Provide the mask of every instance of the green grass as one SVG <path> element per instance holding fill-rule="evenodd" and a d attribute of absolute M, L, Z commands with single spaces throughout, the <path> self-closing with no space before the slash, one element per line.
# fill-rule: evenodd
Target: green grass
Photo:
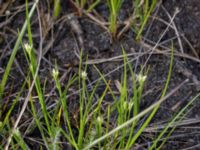
<path fill-rule="evenodd" d="M 39 117 L 32 99 L 33 99 L 31 94 L 30 97 L 31 109 L 34 117 L 35 127 L 39 129 L 43 140 L 47 149 L 61 149 L 60 137 L 64 137 L 69 142 L 71 146 L 78 150 L 83 149 L 90 149 L 93 147 L 100 149 L 103 147 L 106 149 L 128 149 L 132 148 L 136 141 L 140 136 L 145 128 L 153 117 L 161 104 L 165 98 L 166 92 L 172 71 L 173 57 L 173 52 L 172 50 L 171 63 L 169 69 L 169 73 L 167 81 L 161 97 L 161 100 L 141 112 L 139 108 L 144 84 L 147 74 L 140 73 L 139 75 L 135 75 L 130 64 L 129 64 L 125 53 L 123 49 L 124 61 L 123 75 L 119 86 L 120 96 L 116 97 L 111 88 L 109 82 L 105 79 L 103 74 L 95 67 L 100 76 L 99 80 L 93 88 L 92 91 L 88 91 L 86 79 L 87 79 L 87 66 L 83 67 L 82 64 L 82 58 L 80 61 L 78 74 L 70 78 L 67 85 L 63 89 L 59 80 L 59 70 L 56 68 L 52 70 L 52 76 L 59 94 L 57 106 L 50 110 L 54 113 L 47 112 L 44 100 L 44 94 L 42 91 L 41 85 L 39 77 L 36 78 L 35 87 L 41 107 L 42 114 L 42 118 Z M 77 122 L 78 134 L 74 132 L 71 120 L 69 114 L 69 109 L 67 105 L 67 98 L 66 96 L 70 87 L 77 83 L 78 83 L 80 90 L 78 104 L 79 102 L 79 116 Z M 30 73 L 29 80 L 33 79 L 35 75 L 36 58 L 33 52 L 33 47 L 25 45 L 25 52 L 27 55 L 27 60 L 30 66 Z M 22 149 L 26 149 L 27 145 L 23 139 L 19 130 L 15 128 L 12 139 L 18 142 L 18 146 Z M 108 92 L 111 93 L 114 103 L 104 108 L 104 114 L 102 111 L 102 104 L 105 97 Z M 134 95 L 130 97 L 127 88 L 127 74 L 130 73 L 132 78 Z M 106 86 L 102 94 L 96 100 L 95 94 L 100 82 L 103 81 Z M 151 112 L 143 126 L 142 125 L 136 133 L 135 130 L 140 119 L 150 112 Z M 116 127 L 110 127 L 111 115 L 117 112 Z M 67 126 L 68 131 L 63 130 L 60 121 L 62 115 L 63 117 L 64 126 Z M 11 143 L 11 146 L 17 147 Z M 44 117 L 44 121 L 40 120 Z M 129 127 L 128 131 L 126 127 Z"/>
<path fill-rule="evenodd" d="M 132 26 L 135 30 L 137 35 L 136 36 L 136 40 L 140 40 L 142 34 L 148 21 L 150 16 L 154 10 L 157 3 L 157 0 L 150 1 L 148 0 L 140 1 L 142 0 L 133 0 L 133 9 L 134 7 L 133 15 L 135 19 L 131 19 L 130 21 Z M 117 19 L 120 10 L 123 3 L 123 0 L 107 0 L 107 4 L 109 8 L 110 15 L 109 16 L 109 28 L 110 32 L 115 39 L 117 33 L 118 23 L 117 24 L 118 17 Z"/>
<path fill-rule="evenodd" d="M 140 40 L 140 39 L 149 19 L 150 16 L 154 10 L 156 5 L 158 1 L 156 0 L 151 1 L 151 2 L 148 0 L 140 1 L 142 0 L 133 0 L 133 9 L 134 7 L 133 15 L 135 19 L 131 20 L 130 21 L 132 26 L 135 30 L 137 35 L 136 36 L 136 40 Z M 113 38 L 116 38 L 118 26 L 118 15 L 124 0 L 107 0 L 106 2 L 108 6 L 109 10 L 109 30 Z M 94 0 L 89 2 L 86 0 L 76 0 L 74 4 L 78 9 L 80 15 L 82 15 L 83 10 L 88 13 L 89 13 L 102 1 L 98 0 Z M 61 5 L 60 0 L 54 0 L 54 9 L 53 13 L 54 17 L 58 17 L 59 14 L 61 10 Z"/>
<path fill-rule="evenodd" d="M 109 28 L 109 29 L 113 37 L 116 37 L 117 31 L 117 17 L 123 3 L 123 0 L 107 0 L 107 2 L 109 9 L 110 16 L 109 17 L 109 25 L 110 23 Z"/>
<path fill-rule="evenodd" d="M 61 9 L 61 4 L 60 0 L 54 0 L 54 6 L 53 15 L 55 18 L 59 16 Z"/>
<path fill-rule="evenodd" d="M 72 130 L 72 126 L 70 122 L 69 116 L 66 104 L 66 100 L 65 95 L 63 100 L 62 96 L 67 94 L 61 90 L 61 86 L 58 79 L 58 74 L 59 74 L 57 69 L 53 71 L 55 83 L 58 90 L 60 94 L 60 100 L 65 113 L 65 118 L 69 131 L 69 136 L 67 136 L 67 140 L 71 141 L 71 145 L 73 145 L 75 149 L 84 149 L 85 146 L 91 147 L 88 143 L 92 143 L 95 138 L 100 138 L 106 134 L 108 134 L 109 128 L 105 128 L 103 124 L 107 124 L 107 127 L 111 122 L 108 121 L 111 120 L 110 115 L 116 111 L 118 112 L 118 117 L 116 121 L 118 126 L 129 120 L 132 114 L 132 109 L 135 103 L 141 98 L 139 93 L 141 93 L 143 85 L 144 80 L 136 81 L 140 85 L 137 88 L 137 93 L 138 97 L 135 96 L 131 98 L 128 97 L 127 88 L 127 69 L 125 64 L 124 67 L 124 75 L 120 92 L 120 100 L 114 95 L 112 90 L 109 84 L 99 70 L 94 66 L 100 74 L 101 78 L 96 84 L 91 92 L 87 90 L 86 85 L 86 79 L 85 72 L 87 67 L 83 70 L 79 66 L 79 73 L 78 80 L 79 84 L 79 88 L 82 89 L 79 95 L 79 109 L 80 107 L 79 129 L 78 127 L 79 133 L 77 139 Z M 112 142 L 108 143 L 108 141 L 103 143 L 97 143 L 97 147 L 103 147 L 107 149 L 112 147 L 117 149 L 116 145 L 120 144 L 119 148 L 125 148 L 126 142 L 125 138 L 127 133 L 124 128 L 122 132 L 118 131 L 113 136 L 113 138 L 120 138 L 119 142 L 113 143 L 115 147 L 113 147 Z M 108 91 L 112 93 L 114 101 L 114 104 L 107 107 L 106 110 L 107 114 L 102 114 L 101 110 L 103 100 L 105 96 Z M 101 80 L 105 81 L 106 87 L 103 93 L 99 97 L 96 103 L 92 102 L 95 93 Z M 132 74 L 133 82 L 137 83 L 136 82 L 134 76 Z M 124 63 L 126 63 L 126 57 L 124 57 Z M 138 111 L 138 103 L 135 107 Z M 85 131 L 87 126 L 89 127 L 87 131 Z M 80 60 L 80 66 L 82 66 Z M 107 119 L 107 122 L 103 121 Z M 128 67 L 131 68 L 131 66 Z M 110 137 L 109 140 L 110 142 Z"/>
<path fill-rule="evenodd" d="M 81 16 L 83 15 L 83 11 L 87 12 L 88 13 L 89 13 L 94 10 L 94 8 L 102 1 L 100 0 L 93 0 L 89 1 L 85 0 L 75 0 L 74 2 L 70 2 L 75 5 L 75 6 L 78 10 L 79 11 L 75 13 L 77 13 Z M 58 18 L 61 11 L 61 1 L 59 0 L 54 0 L 54 4 L 53 7 L 54 5 L 53 14 L 54 18 Z"/>
<path fill-rule="evenodd" d="M 5 70 L 5 72 L 2 79 L 0 86 L 0 100 L 2 99 L 4 92 L 8 77 L 13 63 L 16 55 L 19 48 L 20 43 L 25 32 L 27 27 L 27 20 L 26 20 L 18 37 L 14 47 L 13 50 L 13 51 L 8 62 L 7 66 Z M 34 6 L 33 4 L 31 11 L 30 9 L 29 17 L 30 19 L 33 14 L 35 10 L 39 0 L 37 0 L 34 2 Z M 2 103 L 0 103 L 0 108 L 2 108 Z M 1 113 L 0 111 L 0 115 L 1 117 Z"/>
<path fill-rule="evenodd" d="M 136 20 L 133 20 L 133 27 L 135 30 L 137 34 L 136 39 L 137 40 L 139 40 L 141 37 L 143 31 L 147 23 L 152 12 L 153 12 L 158 1 L 159 0 L 152 0 L 151 2 L 148 0 L 144 0 L 142 4 L 140 0 L 135 0 L 133 1 L 134 7 L 134 16 L 136 16 Z"/>
<path fill-rule="evenodd" d="M 141 70 L 137 75 L 133 70 L 132 64 L 130 63 L 124 49 L 122 47 L 123 57 L 123 68 L 121 74 L 121 81 L 117 82 L 119 95 L 115 94 L 111 85 L 112 81 L 106 79 L 104 75 L 94 64 L 93 67 L 99 75 L 98 81 L 89 89 L 88 78 L 87 73 L 89 69 L 87 65 L 83 65 L 82 50 L 81 52 L 78 72 L 73 75 L 68 77 L 67 83 L 63 84 L 60 79 L 60 73 L 57 65 L 52 69 L 51 78 L 56 88 L 55 105 L 50 109 L 45 97 L 47 83 L 42 81 L 39 72 L 40 64 L 35 53 L 33 36 L 31 26 L 31 17 L 36 7 L 38 1 L 36 1 L 29 14 L 28 7 L 28 3 L 26 3 L 26 21 L 19 35 L 7 65 L 0 87 L 0 101 L 4 98 L 5 88 L 10 71 L 18 49 L 21 43 L 28 66 L 29 66 L 25 81 L 20 89 L 17 93 L 15 99 L 11 101 L 8 109 L 4 116 L 1 115 L 2 121 L 0 122 L 1 142 L 0 148 L 11 149 L 30 149 L 26 135 L 34 133 L 34 130 L 38 130 L 40 139 L 40 149 L 58 150 L 63 148 L 63 141 L 69 145 L 74 149 L 78 150 L 97 149 L 132 149 L 142 135 L 143 137 L 143 132 L 151 122 L 162 103 L 183 86 L 185 82 L 182 83 L 173 90 L 168 89 L 172 73 L 173 73 L 174 53 L 173 45 L 172 47 L 167 79 L 160 97 L 158 101 L 144 109 L 140 109 L 144 87 L 148 78 L 148 70 Z M 192 108 L 192 105 L 200 95 L 199 94 L 189 101 L 187 105 L 177 112 L 171 120 L 167 123 L 165 128 L 151 141 L 152 145 L 148 149 L 161 149 L 176 128 L 175 122 L 183 120 Z M 107 0 L 110 10 L 110 32 L 116 35 L 117 29 L 117 16 L 123 1 L 111 1 Z M 137 36 L 140 36 L 144 27 L 143 27 L 152 11 L 154 6 L 148 6 L 149 2 L 145 0 L 144 9 L 141 13 L 140 8 L 136 8 L 138 14 L 145 13 L 140 17 L 143 22 Z M 20 127 L 19 121 L 12 121 L 12 115 L 17 109 L 23 115 L 18 117 L 20 121 L 27 114 L 32 117 L 32 121 L 28 123 L 26 129 Z M 72 108 L 69 107 L 71 89 L 75 87 L 79 91 L 75 98 L 78 108 L 74 114 L 71 114 Z M 22 109 L 17 107 L 20 102 L 20 97 L 25 94 L 26 96 Z M 54 9 L 54 16 L 58 17 L 60 9 L 56 2 Z M 27 32 L 28 38 L 28 43 L 23 43 L 22 39 L 25 32 Z M 76 1 L 83 9 L 88 1 Z M 111 103 L 104 103 L 109 95 Z M 132 89 L 129 88 L 130 82 L 132 85 Z M 145 118 L 143 124 L 140 122 Z M 98 1 L 94 1 L 95 6 Z M 97 91 L 101 88 L 101 92 Z"/>

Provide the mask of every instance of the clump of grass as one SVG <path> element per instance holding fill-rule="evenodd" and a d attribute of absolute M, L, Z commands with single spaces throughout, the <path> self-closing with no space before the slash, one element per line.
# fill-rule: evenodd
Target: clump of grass
<path fill-rule="evenodd" d="M 109 29 L 113 37 L 116 37 L 117 29 L 117 17 L 123 2 L 123 0 L 107 0 L 107 2 L 109 9 L 110 13 L 109 20 L 109 25 L 110 23 L 109 28 Z"/>
<path fill-rule="evenodd" d="M 14 47 L 11 55 L 9 59 L 8 63 L 6 67 L 5 72 L 3 75 L 2 80 L 0 84 L 0 102 L 2 99 L 2 97 L 4 93 L 6 82 L 7 84 L 7 80 L 12 66 L 16 55 L 19 48 L 20 43 L 25 32 L 27 27 L 27 19 L 24 24 L 18 37 Z M 40 0 L 36 0 L 33 5 L 31 11 L 30 9 L 29 17 L 30 19 L 33 14 L 39 1 Z M 2 103 L 0 103 L 0 109 L 2 108 Z M 2 113 L 0 110 L 0 116 L 2 115 L 1 112 Z"/>
<path fill-rule="evenodd" d="M 57 67 L 52 70 L 52 74 L 58 93 L 58 100 L 55 107 L 48 111 L 46 109 L 46 105 L 44 101 L 44 95 L 39 77 L 36 78 L 35 87 L 41 108 L 41 112 L 38 112 L 32 99 L 32 95 L 30 95 L 31 111 L 33 115 L 35 127 L 32 125 L 33 128 L 38 128 L 45 146 L 48 149 L 60 149 L 62 145 L 61 137 L 69 143 L 73 148 L 78 150 L 82 149 L 86 150 L 87 149 L 95 148 L 102 149 L 100 148 L 109 149 L 131 149 L 146 127 L 154 116 L 160 105 L 168 96 L 164 98 L 170 79 L 172 70 L 173 58 L 173 53 L 171 56 L 171 62 L 167 81 L 161 97 L 161 100 L 149 107 L 144 111 L 140 111 L 140 105 L 144 84 L 147 77 L 147 73 L 140 72 L 139 76 L 133 72 L 131 64 L 129 64 L 125 53 L 123 50 L 124 60 L 124 65 L 122 79 L 118 84 L 120 95 L 116 96 L 110 86 L 110 81 L 107 81 L 104 76 L 94 65 L 94 67 L 101 77 L 92 88 L 92 90 L 88 90 L 87 85 L 87 66 L 82 66 L 82 57 L 80 57 L 80 61 L 78 75 L 75 75 L 68 79 L 68 83 L 63 87 L 59 79 L 59 71 Z M 80 91 L 78 97 L 77 102 L 79 106 L 78 116 L 76 118 L 76 125 L 78 132 L 78 134 L 74 129 L 73 123 L 69 112 L 69 108 L 67 104 L 69 90 L 73 85 L 78 83 Z M 27 60 L 30 66 L 30 77 L 26 79 L 29 81 L 35 76 L 36 58 L 33 52 L 33 47 L 29 45 L 25 45 Z M 28 147 L 26 142 L 21 135 L 20 131 L 16 128 L 12 139 L 18 141 L 17 145 L 14 144 L 14 140 L 11 144 L 12 147 L 18 146 L 22 149 L 26 149 Z M 104 99 L 109 92 L 113 100 L 113 103 L 103 107 Z M 133 87 L 131 94 L 130 94 L 127 89 L 128 78 L 127 73 L 130 73 Z M 102 82 L 104 81 L 105 87 L 101 94 L 97 95 L 97 90 Z M 138 127 L 140 120 L 145 115 L 149 113 L 151 112 L 142 126 Z M 117 114 L 117 118 L 113 120 L 112 116 Z M 31 81 L 27 84 L 31 87 Z M 156 138 L 155 143 L 159 140 Z M 154 143 L 151 147 L 155 147 Z M 30 32 L 29 35 L 33 35 Z M 61 124 L 61 119 L 63 120 Z"/>
<path fill-rule="evenodd" d="M 53 71 L 53 76 L 60 96 L 61 106 L 63 110 L 65 122 L 69 132 L 64 134 L 72 146 L 76 149 L 88 149 L 87 145 L 89 145 L 89 143 L 93 143 L 94 140 L 103 136 L 109 133 L 111 116 L 117 111 L 118 116 L 116 120 L 116 125 L 119 126 L 130 119 L 132 115 L 136 116 L 139 112 L 139 105 L 143 88 L 144 83 L 146 78 L 142 73 L 136 77 L 132 71 L 132 80 L 134 86 L 135 86 L 133 90 L 136 95 L 132 97 L 129 96 L 127 88 L 127 72 L 128 70 L 126 65 L 124 65 L 123 79 L 119 85 L 120 94 L 119 99 L 115 96 L 110 86 L 110 83 L 106 81 L 106 80 L 99 70 L 94 66 L 99 73 L 101 77 L 94 87 L 92 91 L 88 91 L 86 84 L 87 75 L 86 71 L 87 66 L 83 71 L 81 66 L 79 69 L 79 76 L 74 80 L 78 80 L 80 90 L 82 91 L 79 94 L 79 118 L 78 133 L 77 138 L 73 131 L 72 126 L 69 115 L 67 106 L 66 92 L 69 87 L 66 87 L 64 91 L 61 90 L 61 85 L 58 78 L 58 74 L 59 74 L 57 69 Z M 107 139 L 102 143 L 98 143 L 97 146 L 99 149 L 103 147 L 107 149 L 112 148 L 116 149 L 117 148 L 125 148 L 127 144 L 126 138 L 127 136 L 127 130 L 123 127 L 122 131 L 118 131 L 111 137 Z M 103 108 L 105 111 L 105 113 L 102 113 L 102 107 L 103 101 L 105 97 L 108 92 L 110 92 L 114 101 L 113 104 Z M 97 100 L 95 96 L 95 93 L 99 86 L 99 83 L 103 81 L 106 85 L 106 86 L 102 94 L 98 96 Z M 135 124 L 131 126 L 131 134 L 128 136 L 133 137 L 134 131 L 136 124 L 135 120 Z M 126 63 L 126 57 L 124 57 L 124 63 Z M 132 70 L 132 69 L 130 64 L 128 67 Z M 82 60 L 80 60 L 80 67 L 81 65 Z M 95 103 L 94 99 L 96 99 Z"/>
<path fill-rule="evenodd" d="M 113 99 L 115 100 L 116 104 L 112 107 L 111 111 L 112 110 L 118 109 L 117 127 L 112 130 L 111 131 L 106 133 L 101 137 L 90 143 L 85 149 L 91 148 L 92 147 L 97 144 L 103 140 L 107 140 L 112 144 L 105 148 L 122 149 L 131 149 L 132 147 L 135 143 L 138 138 L 139 138 L 143 131 L 150 122 L 159 108 L 160 104 L 166 93 L 167 88 L 169 83 L 172 71 L 173 57 L 173 50 L 171 60 L 169 72 L 167 81 L 161 97 L 161 99 L 158 103 L 153 105 L 142 112 L 139 111 L 140 101 L 142 93 L 144 81 L 145 81 L 146 77 L 141 74 L 140 73 L 137 77 L 137 81 L 139 82 L 136 82 L 136 76 L 132 70 L 130 63 L 129 65 L 128 65 L 131 73 L 133 84 L 133 96 L 132 98 L 128 98 L 127 94 L 127 79 L 126 81 L 127 75 L 126 77 L 127 72 L 126 65 L 124 65 L 123 81 L 123 85 L 121 87 L 120 93 L 120 97 L 119 102 L 114 96 Z M 143 116 L 149 112 L 149 111 L 153 110 L 152 111 L 142 126 L 135 132 L 136 127 L 138 122 L 141 118 Z M 125 52 L 124 54 L 124 64 L 128 64 L 126 62 L 127 62 Z M 111 139 L 114 139 L 115 141 L 116 142 L 112 143 Z M 129 127 L 129 129 L 128 129 L 124 127 Z M 133 108 L 133 112 L 131 111 Z M 133 116 L 132 118 L 130 117 Z"/>
<path fill-rule="evenodd" d="M 144 1 L 138 0 L 134 0 L 133 3 L 134 11 L 134 15 L 136 19 L 137 20 L 133 20 L 133 26 L 137 34 L 136 38 L 138 41 L 141 37 L 141 35 L 145 27 L 145 26 L 147 23 L 151 14 L 154 10 L 155 7 L 157 3 L 157 0 L 151 0 L 153 1 L 145 0 Z"/>

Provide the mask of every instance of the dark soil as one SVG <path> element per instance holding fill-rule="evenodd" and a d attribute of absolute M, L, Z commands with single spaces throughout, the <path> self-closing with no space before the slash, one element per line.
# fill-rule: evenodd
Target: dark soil
<path fill-rule="evenodd" d="M 115 88 L 115 80 L 121 80 L 123 58 L 118 56 L 122 55 L 122 46 L 127 54 L 132 54 L 129 58 L 134 70 L 138 73 L 144 64 L 144 70 L 148 69 L 148 78 L 145 86 L 141 109 L 147 108 L 151 104 L 159 99 L 167 78 L 170 62 L 170 55 L 169 51 L 173 42 L 175 55 L 172 76 L 168 90 L 169 92 L 181 83 L 188 78 L 189 82 L 166 101 L 162 105 L 152 122 L 151 126 L 162 124 L 168 121 L 200 91 L 200 4 L 199 0 L 164 0 L 158 4 L 155 11 L 152 15 L 143 33 L 141 41 L 134 40 L 136 35 L 133 28 L 123 33 L 119 39 L 113 39 L 107 30 L 86 15 L 77 15 L 76 10 L 70 3 L 63 0 L 62 10 L 58 19 L 53 19 L 52 12 L 48 12 L 45 1 L 41 1 L 38 8 L 40 14 L 42 25 L 42 30 L 44 37 L 43 50 L 44 53 L 40 70 L 40 78 L 44 82 L 48 79 L 46 93 L 52 93 L 48 100 L 48 105 L 55 103 L 54 97 L 56 92 L 51 92 L 54 87 L 51 75 L 51 71 L 57 61 L 58 66 L 63 77 L 63 86 L 72 74 L 78 73 L 78 69 L 80 49 L 83 51 L 83 62 L 88 64 L 88 82 L 93 83 L 100 77 L 96 70 L 94 69 L 93 64 L 109 79 L 113 88 Z M 23 26 L 25 15 L 24 1 L 16 1 L 9 5 L 6 9 L 12 13 L 5 15 L 6 11 L 1 12 L 7 3 L 0 0 L 0 80 L 2 76 L 18 34 L 17 29 Z M 200 115 L 200 99 L 198 99 L 186 119 L 192 119 L 196 121 L 194 124 L 191 122 L 185 125 L 179 126 L 171 136 L 168 142 L 163 148 L 164 150 L 173 149 L 200 149 L 198 145 L 200 141 L 200 129 L 198 128 Z M 24 76 L 28 73 L 26 60 L 22 49 L 20 47 L 8 81 L 5 91 L 3 102 L 6 106 L 3 111 L 5 113 L 9 104 L 8 100 L 13 98 L 20 89 Z M 40 42 L 38 18 L 36 13 L 32 19 L 32 30 L 34 37 L 34 45 L 37 51 Z M 119 32 L 123 27 L 123 23 L 128 17 L 132 10 L 129 0 L 126 0 L 120 12 L 119 18 L 122 23 L 119 27 Z M 159 132 L 151 132 L 145 131 L 143 138 L 138 141 L 140 148 L 148 148 L 149 142 L 147 141 Z M 102 1 L 96 8 L 97 13 L 101 16 L 102 22 L 108 21 L 108 9 Z M 70 114 L 76 112 L 78 106 L 73 103 L 68 103 L 72 108 Z M 24 102 L 20 102 L 16 107 L 16 113 L 13 113 L 13 119 L 16 119 L 18 110 Z M 179 12 L 171 23 L 171 19 L 174 15 L 178 7 Z M 66 18 L 72 13 L 74 13 L 71 22 Z M 154 47 L 158 41 L 158 45 L 153 52 L 147 52 Z M 37 136 L 39 131 L 33 131 L 30 135 Z M 74 29 L 74 21 L 79 30 Z M 27 41 L 27 34 L 22 41 Z M 69 99 L 76 99 L 76 94 Z M 30 141 L 30 145 L 34 145 L 34 141 Z M 28 118 L 23 117 L 22 122 Z M 103 84 L 101 88 L 106 88 Z M 99 89 L 100 94 L 103 89 Z M 76 128 L 76 123 L 74 123 L 74 128 Z M 141 52 L 145 54 L 140 56 Z M 177 33 L 174 29 L 177 28 Z"/>

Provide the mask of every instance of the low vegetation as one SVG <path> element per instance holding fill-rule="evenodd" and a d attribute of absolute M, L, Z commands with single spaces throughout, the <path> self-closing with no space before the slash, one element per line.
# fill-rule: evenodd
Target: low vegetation
<path fill-rule="evenodd" d="M 174 47 L 171 45 L 170 58 L 170 63 L 168 69 L 168 74 L 161 93 L 157 101 L 146 108 L 141 109 L 141 105 L 143 98 L 144 87 L 148 79 L 148 69 L 145 70 L 142 65 L 140 71 L 136 73 L 133 68 L 125 49 L 121 46 L 123 67 L 121 70 L 121 80 L 116 80 L 117 93 L 111 86 L 111 81 L 107 79 L 103 73 L 94 65 L 92 66 L 99 75 L 99 79 L 92 84 L 88 81 L 88 64 L 84 63 L 83 59 L 87 62 L 87 58 L 82 58 L 84 51 L 80 50 L 80 57 L 78 71 L 72 76 L 68 76 L 67 83 L 63 85 L 58 64 L 55 62 L 54 66 L 51 70 L 51 80 L 56 91 L 54 96 L 55 102 L 51 105 L 46 98 L 47 81 L 41 81 L 40 70 L 42 51 L 37 54 L 35 52 L 35 43 L 32 32 L 32 16 L 36 10 L 39 0 L 36 0 L 29 11 L 28 3 L 30 2 L 26 1 L 26 19 L 22 28 L 18 33 L 18 38 L 14 46 L 0 83 L 0 119 L 1 117 L 0 128 L 1 135 L 0 139 L 0 149 L 21 149 L 26 150 L 32 148 L 29 142 L 32 141 L 38 143 L 40 149 L 48 149 L 53 150 L 70 148 L 78 150 L 95 149 L 132 149 L 137 146 L 137 142 L 142 136 L 144 131 L 150 124 L 163 102 L 184 86 L 188 80 L 186 80 L 174 89 L 168 89 L 173 71 L 174 59 Z M 21 87 L 16 93 L 15 99 L 9 99 L 9 104 L 3 106 L 3 101 L 7 95 L 5 90 L 13 63 L 20 47 L 24 50 L 25 61 L 28 65 L 26 77 Z M 156 136 L 149 140 L 148 150 L 161 149 L 162 147 L 178 125 L 177 122 L 181 122 L 191 109 L 194 102 L 200 95 L 198 95 L 190 100 L 189 103 L 177 112 L 169 122 L 160 130 Z M 134 20 L 130 20 L 130 28 L 133 28 L 136 34 L 135 39 L 139 41 L 141 37 L 150 16 L 153 12 L 157 4 L 157 0 L 150 1 L 148 0 L 143 1 L 135 0 L 133 4 L 134 9 L 131 15 L 136 16 Z M 118 15 L 123 4 L 123 0 L 105 0 L 109 13 L 108 21 L 106 26 L 112 37 L 116 39 L 118 33 L 119 25 Z M 99 3 L 104 3 L 97 0 L 88 1 L 84 0 L 77 0 L 72 2 L 78 9 L 78 15 L 83 16 L 88 13 L 92 12 Z M 60 0 L 54 0 L 53 17 L 57 18 L 61 12 L 61 5 Z M 76 95 L 76 108 L 70 108 L 68 104 L 72 96 Z M 35 139 L 26 139 L 27 134 L 31 135 L 35 130 L 39 137 Z M 18 107 L 19 115 L 13 120 L 12 115 Z M 26 122 L 25 118 L 30 119 L 25 115 L 32 116 L 31 121 Z M 23 39 L 25 34 L 29 37 L 26 43 Z M 17 106 L 21 100 L 23 96 L 23 105 Z M 72 92 L 73 87 L 76 87 L 76 91 Z M 110 99 L 110 102 L 105 102 L 105 99 Z M 25 129 L 22 124 L 26 124 Z M 131 82 L 131 89 L 129 86 Z"/>

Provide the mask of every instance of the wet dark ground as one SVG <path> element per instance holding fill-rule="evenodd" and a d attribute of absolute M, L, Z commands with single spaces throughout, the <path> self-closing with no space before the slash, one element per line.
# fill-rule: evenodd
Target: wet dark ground
<path fill-rule="evenodd" d="M 89 82 L 92 82 L 99 78 L 99 75 L 93 67 L 93 63 L 104 74 L 111 80 L 111 85 L 115 88 L 114 80 L 120 80 L 122 71 L 123 57 L 117 58 L 122 55 L 122 46 L 127 54 L 133 54 L 128 57 L 135 71 L 139 72 L 142 65 L 145 68 L 149 68 L 147 81 L 145 85 L 144 96 L 141 104 L 141 108 L 145 108 L 158 100 L 164 87 L 167 77 L 170 61 L 170 52 L 171 44 L 173 43 L 175 52 L 175 56 L 172 76 L 168 90 L 169 92 L 187 78 L 190 79 L 188 83 L 162 104 L 160 109 L 153 120 L 152 125 L 160 122 L 169 120 L 173 115 L 200 91 L 200 62 L 199 58 L 200 54 L 200 4 L 199 0 L 164 0 L 158 4 L 154 13 L 151 17 L 144 31 L 141 41 L 134 40 L 136 35 L 134 29 L 130 29 L 122 34 L 119 39 L 113 39 L 106 29 L 86 15 L 78 16 L 75 13 L 74 18 L 77 22 L 81 32 L 74 31 L 72 26 L 66 18 L 70 13 L 74 13 L 74 9 L 67 1 L 68 5 L 63 2 L 60 18 L 56 20 L 51 18 L 50 13 L 45 9 L 46 1 L 41 2 L 39 9 L 42 24 L 44 39 L 43 47 L 44 53 L 40 71 L 40 78 L 44 83 L 46 78 L 51 79 L 51 72 L 56 60 L 62 76 L 67 72 L 63 80 L 63 85 L 68 80 L 67 76 L 77 73 L 78 69 L 80 49 L 83 49 L 83 60 L 85 63 L 88 56 L 88 72 Z M 2 77 L 4 70 L 17 37 L 17 28 L 20 28 L 24 22 L 24 14 L 25 7 L 17 7 L 23 5 L 24 1 L 17 1 L 6 8 L 11 11 L 11 15 L 5 16 L 5 12 L 0 13 L 0 70 L 1 68 L 0 77 Z M 178 127 L 172 135 L 172 137 L 163 148 L 164 150 L 173 149 L 182 149 L 187 148 L 196 149 L 200 149 L 200 145 L 196 148 L 191 146 L 198 145 L 200 136 L 199 123 L 189 124 Z M 25 58 L 21 48 L 18 52 L 15 63 L 12 68 L 8 83 L 6 89 L 6 94 L 18 92 L 24 79 L 23 74 L 27 74 L 27 68 Z M 120 13 L 119 18 L 122 23 L 119 28 L 119 32 L 123 27 L 123 23 L 127 18 L 132 10 L 130 7 L 130 2 L 126 0 Z M 32 27 L 34 38 L 34 43 L 37 50 L 40 41 L 38 19 L 36 15 L 32 19 Z M 186 119 L 194 119 L 198 121 L 200 117 L 200 99 L 198 99 L 189 113 Z M 103 23 L 108 19 L 108 9 L 103 3 L 97 6 L 96 10 L 101 17 Z M 144 148 L 148 147 L 148 141 L 155 133 L 145 132 L 144 137 L 137 142 Z M 46 91 L 49 93 L 54 86 L 50 79 Z M 23 40 L 27 40 L 27 34 Z M 18 108 L 23 104 L 20 102 Z M 6 103 L 6 96 L 3 101 Z M 17 116 L 13 114 L 13 119 Z M 1 4 L 0 6 L 1 10 L 3 8 Z M 140 56 L 141 52 L 145 54 Z M 74 103 L 68 105 L 74 106 Z M 159 45 L 155 46 L 156 42 Z M 71 99 L 75 99 L 73 96 Z"/>

